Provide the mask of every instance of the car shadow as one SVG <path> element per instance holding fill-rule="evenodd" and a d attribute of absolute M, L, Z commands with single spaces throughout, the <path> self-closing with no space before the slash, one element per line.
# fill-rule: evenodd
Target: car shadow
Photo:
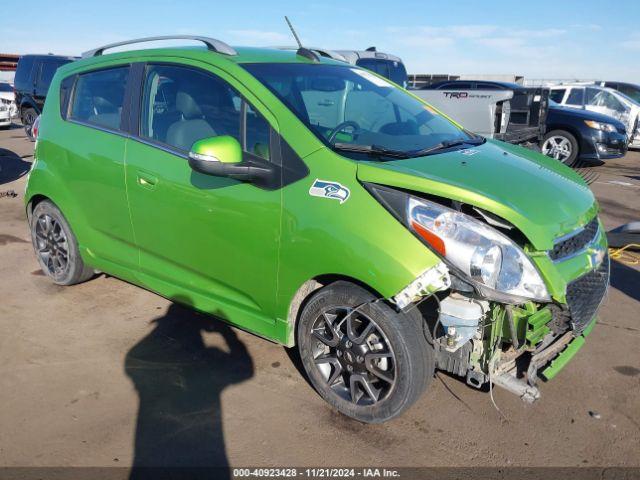
<path fill-rule="evenodd" d="M 165 314 L 153 321 L 154 329 L 128 351 L 125 361 L 125 371 L 134 384 L 139 397 L 139 405 L 134 444 L 134 458 L 129 479 L 166 478 L 229 478 L 229 466 L 226 454 L 222 422 L 221 395 L 226 387 L 247 380 L 253 376 L 253 363 L 244 344 L 239 340 L 234 330 L 221 320 L 194 311 L 178 303 L 189 304 L 185 299 L 176 298 Z M 220 334 L 226 345 L 223 349 L 206 345 L 202 334 L 208 332 Z"/>
<path fill-rule="evenodd" d="M 28 173 L 31 167 L 31 163 L 26 161 L 14 152 L 8 149 L 0 148 L 0 185 L 6 184 L 16 180 Z"/>
<path fill-rule="evenodd" d="M 617 261 L 611 261 L 611 268 L 610 285 L 631 298 L 640 302 L 640 271 Z"/>

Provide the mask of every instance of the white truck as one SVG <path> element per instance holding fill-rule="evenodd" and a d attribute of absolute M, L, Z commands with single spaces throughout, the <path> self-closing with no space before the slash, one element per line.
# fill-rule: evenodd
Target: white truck
<path fill-rule="evenodd" d="M 453 80 L 440 82 L 420 89 L 410 89 L 410 91 L 461 124 L 468 130 L 486 137 L 537 148 L 545 132 L 545 123 L 548 106 L 548 89 L 538 87 L 528 88 L 513 83 L 486 81 Z"/>

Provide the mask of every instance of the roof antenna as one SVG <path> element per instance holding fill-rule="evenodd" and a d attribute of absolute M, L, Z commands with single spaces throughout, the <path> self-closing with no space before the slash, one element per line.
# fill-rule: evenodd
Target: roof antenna
<path fill-rule="evenodd" d="M 310 60 L 315 62 L 319 62 L 319 58 L 317 54 L 311 50 L 304 48 L 293 26 L 287 16 L 284 17 L 299 47 L 296 53 L 298 55 L 306 58 Z"/>

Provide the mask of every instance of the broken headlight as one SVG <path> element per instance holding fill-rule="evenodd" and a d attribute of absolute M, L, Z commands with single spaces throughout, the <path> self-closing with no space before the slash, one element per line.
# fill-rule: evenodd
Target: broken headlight
<path fill-rule="evenodd" d="M 409 196 L 406 209 L 406 221 L 409 227 L 413 231 L 477 288 L 487 297 L 500 301 L 517 303 L 524 300 L 550 301 L 547 289 L 537 269 L 521 248 L 513 241 L 493 228 L 465 214 L 428 201 Z"/>

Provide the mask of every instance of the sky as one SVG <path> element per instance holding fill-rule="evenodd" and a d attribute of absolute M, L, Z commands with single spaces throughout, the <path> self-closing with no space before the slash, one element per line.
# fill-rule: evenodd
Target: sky
<path fill-rule="evenodd" d="M 458 74 L 522 74 L 528 79 L 584 79 L 625 80 L 640 84 L 640 29 L 636 27 L 640 14 L 640 0 L 623 0 L 604 2 L 592 0 L 458 1 L 405 0 L 401 1 L 320 0 L 294 1 L 237 0 L 233 1 L 201 0 L 29 0 L 29 9 L 38 14 L 29 18 L 27 29 L 24 22 L 3 22 L 0 38 L 0 53 L 49 53 L 78 55 L 83 51 L 104 44 L 137 37 L 172 34 L 199 34 L 221 39 L 232 45 L 270 46 L 295 43 L 282 16 L 289 16 L 305 45 L 334 49 L 364 49 L 371 46 L 402 57 L 409 73 Z"/>

